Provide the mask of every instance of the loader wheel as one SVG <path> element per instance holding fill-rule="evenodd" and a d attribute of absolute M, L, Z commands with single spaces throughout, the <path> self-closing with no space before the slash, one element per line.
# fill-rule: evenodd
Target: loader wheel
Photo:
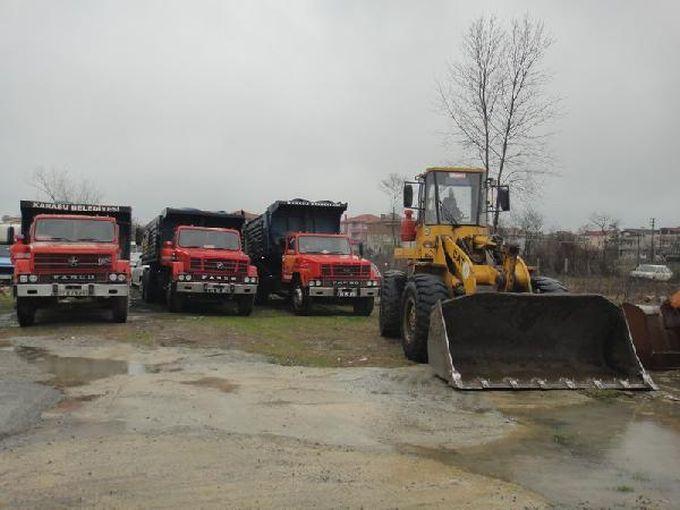
<path fill-rule="evenodd" d="M 17 297 L 16 308 L 17 316 L 20 327 L 28 327 L 34 324 L 35 320 L 35 314 L 36 312 L 35 307 L 29 298 L 23 297 Z"/>
<path fill-rule="evenodd" d="M 422 363 L 428 362 L 427 342 L 430 322 L 430 314 L 433 307 L 438 301 L 450 299 L 450 292 L 441 278 L 430 274 L 415 274 L 407 281 L 404 291 L 402 310 L 402 345 L 405 356 L 410 360 Z"/>
<path fill-rule="evenodd" d="M 112 297 L 112 304 L 111 308 L 113 321 L 119 323 L 123 323 L 127 322 L 128 315 L 129 303 L 128 297 Z"/>
<path fill-rule="evenodd" d="M 243 316 L 248 316 L 252 313 L 255 301 L 255 296 L 251 295 L 244 295 L 246 296 L 241 296 L 237 298 L 237 303 L 238 315 Z"/>
<path fill-rule="evenodd" d="M 293 311 L 297 315 L 309 315 L 311 311 L 311 298 L 302 286 L 299 280 L 296 280 L 293 286 L 291 299 Z"/>
<path fill-rule="evenodd" d="M 370 316 L 373 310 L 374 306 L 374 297 L 361 297 L 354 300 L 353 305 L 353 311 L 354 315 L 365 316 Z"/>
<path fill-rule="evenodd" d="M 401 311 L 402 295 L 406 281 L 406 274 L 402 271 L 392 270 L 386 272 L 384 276 L 381 291 L 379 311 L 379 331 L 381 336 L 392 338 L 399 338 L 401 331 Z"/>
<path fill-rule="evenodd" d="M 543 294 L 552 293 L 567 293 L 568 291 L 567 287 L 564 284 L 557 280 L 552 278 L 541 276 L 536 276 L 531 279 L 531 284 L 533 293 Z"/>

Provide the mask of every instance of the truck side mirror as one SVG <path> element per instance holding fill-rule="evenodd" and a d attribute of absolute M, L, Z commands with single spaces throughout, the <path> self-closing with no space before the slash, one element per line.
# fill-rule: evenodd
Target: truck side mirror
<path fill-rule="evenodd" d="M 504 186 L 497 189 L 497 200 L 498 206 L 501 211 L 510 211 L 510 194 L 508 186 Z"/>
<path fill-rule="evenodd" d="M 412 207 L 413 199 L 413 188 L 411 184 L 405 184 L 403 190 L 403 206 L 406 208 L 410 208 Z"/>
<path fill-rule="evenodd" d="M 6 244 L 13 244 L 13 243 L 15 239 L 15 233 L 14 228 L 13 226 L 9 226 L 7 230 L 7 235 Z"/>

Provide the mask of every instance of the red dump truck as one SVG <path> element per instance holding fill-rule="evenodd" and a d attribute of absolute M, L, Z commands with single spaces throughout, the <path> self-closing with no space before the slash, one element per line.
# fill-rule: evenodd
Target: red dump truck
<path fill-rule="evenodd" d="M 257 270 L 243 250 L 241 244 L 241 230 L 245 221 L 245 215 L 222 212 L 216 212 L 187 208 L 167 208 L 146 226 L 143 233 L 141 262 L 146 266 L 142 278 L 142 296 L 146 302 L 165 302 L 171 312 L 181 311 L 188 301 L 208 303 L 222 303 L 233 300 L 236 304 L 240 315 L 249 315 L 252 311 L 258 283 Z"/>
<path fill-rule="evenodd" d="M 111 309 L 114 322 L 125 322 L 128 316 L 130 268 L 129 262 L 131 217 L 131 208 L 126 206 L 56 203 L 29 201 L 20 201 L 21 217 L 21 231 L 11 249 L 11 256 L 14 267 L 13 287 L 19 324 L 23 327 L 33 325 L 37 309 L 52 307 L 61 302 L 95 301 Z"/>
<path fill-rule="evenodd" d="M 348 204 L 326 201 L 313 202 L 301 199 L 275 202 L 261 215 L 248 223 L 244 230 L 247 252 L 260 273 L 260 285 L 258 289 L 258 302 L 265 302 L 270 294 L 274 293 L 290 298 L 294 312 L 300 315 L 310 314 L 314 302 L 352 304 L 356 315 L 370 315 L 380 288 L 380 276 L 376 267 L 369 261 L 352 253 L 349 238 L 345 235 L 340 234 L 340 220 Z"/>

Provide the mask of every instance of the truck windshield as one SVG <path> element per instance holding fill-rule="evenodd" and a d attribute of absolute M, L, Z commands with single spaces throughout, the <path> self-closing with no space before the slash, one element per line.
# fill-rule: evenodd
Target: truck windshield
<path fill-rule="evenodd" d="M 37 220 L 35 230 L 35 240 L 40 241 L 83 242 L 114 243 L 115 235 L 114 223 L 109 221 L 84 219 L 49 218 Z"/>
<path fill-rule="evenodd" d="M 438 171 L 429 173 L 426 178 L 426 196 L 425 219 L 427 224 L 480 224 L 479 204 L 480 200 L 481 174 L 461 172 L 446 172 Z"/>
<path fill-rule="evenodd" d="M 349 239 L 342 237 L 303 236 L 298 237 L 298 249 L 300 253 L 311 253 L 332 254 L 349 255 L 350 251 Z"/>
<path fill-rule="evenodd" d="M 179 247 L 194 248 L 237 250 L 240 250 L 240 241 L 238 233 L 230 232 L 201 229 L 181 229 L 178 238 L 178 243 Z"/>

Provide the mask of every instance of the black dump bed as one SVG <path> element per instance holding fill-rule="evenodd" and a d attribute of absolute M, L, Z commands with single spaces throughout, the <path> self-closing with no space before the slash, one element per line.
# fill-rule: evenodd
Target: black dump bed
<path fill-rule="evenodd" d="M 263 214 L 252 220 L 245 226 L 244 233 L 246 250 L 253 264 L 257 265 L 261 278 L 279 279 L 281 269 L 282 244 L 287 234 L 295 232 L 325 233 L 336 234 L 340 232 L 340 223 L 342 215 L 347 209 L 347 203 L 327 201 L 318 201 L 314 202 L 302 199 L 295 199 L 288 201 L 278 201 L 269 206 Z"/>
<path fill-rule="evenodd" d="M 158 261 L 160 257 L 160 249 L 165 241 L 172 241 L 177 226 L 194 226 L 220 228 L 231 228 L 241 232 L 245 221 L 245 215 L 241 213 L 229 213 L 222 211 L 207 211 L 191 208 L 165 208 L 161 214 L 148 223 L 144 229 L 142 245 L 142 262 L 148 264 Z"/>
<path fill-rule="evenodd" d="M 129 260 L 130 254 L 131 230 L 131 207 L 127 206 L 65 203 L 55 203 L 27 200 L 21 200 L 20 204 L 21 218 L 21 228 L 24 238 L 28 240 L 28 235 L 35 216 L 42 214 L 77 215 L 92 216 L 114 217 L 119 228 L 119 240 L 121 256 L 124 260 Z"/>

